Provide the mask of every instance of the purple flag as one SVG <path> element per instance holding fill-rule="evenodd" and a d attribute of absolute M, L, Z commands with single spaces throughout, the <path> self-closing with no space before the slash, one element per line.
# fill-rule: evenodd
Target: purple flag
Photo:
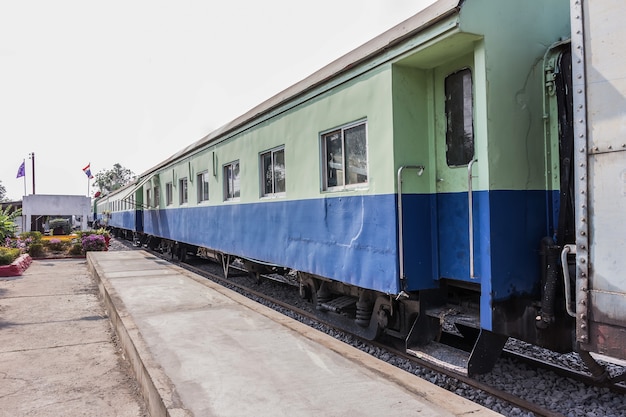
<path fill-rule="evenodd" d="M 25 175 L 25 162 L 24 160 L 18 169 L 16 178 L 24 177 Z"/>

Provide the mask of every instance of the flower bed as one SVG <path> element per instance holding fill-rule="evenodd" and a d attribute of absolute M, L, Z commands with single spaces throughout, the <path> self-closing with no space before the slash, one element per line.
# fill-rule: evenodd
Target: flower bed
<path fill-rule="evenodd" d="M 32 263 L 32 258 L 27 254 L 22 254 L 12 263 L 8 265 L 0 265 L 0 277 L 9 277 L 20 276 L 28 267 Z"/>
<path fill-rule="evenodd" d="M 39 232 L 26 232 L 17 237 L 10 237 L 6 238 L 3 245 L 0 245 L 0 265 L 4 265 L 6 270 L 11 272 L 5 272 L 13 274 L 25 264 L 24 270 L 33 259 L 51 259 L 74 258 L 84 258 L 87 251 L 108 251 L 109 232 L 103 229 L 99 229 L 96 231 L 85 231 L 70 235 L 44 236 Z M 27 263 L 19 262 L 17 258 L 21 254 L 28 254 L 29 256 Z M 9 264 L 12 260 L 16 261 L 18 265 Z"/>

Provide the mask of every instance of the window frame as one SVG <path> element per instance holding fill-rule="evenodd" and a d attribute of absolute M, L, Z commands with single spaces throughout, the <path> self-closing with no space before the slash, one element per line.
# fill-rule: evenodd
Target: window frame
<path fill-rule="evenodd" d="M 446 141 L 446 163 L 449 168 L 466 167 L 475 156 L 475 139 L 474 116 L 475 112 L 474 93 L 474 86 L 473 73 L 471 67 L 463 67 L 447 75 L 444 79 L 444 96 L 445 94 L 444 108 L 446 123 L 445 139 Z M 461 96 L 462 103 L 454 105 L 448 97 L 450 93 L 449 89 L 453 88 L 452 82 L 455 81 L 453 77 L 460 77 L 463 82 Z M 450 115 L 454 110 L 457 113 L 453 120 L 461 119 L 463 123 L 463 138 L 468 134 L 468 127 L 471 135 L 470 141 L 460 139 L 459 132 L 454 132 L 451 130 Z M 469 85 L 465 84 L 466 76 L 469 80 Z M 463 111 L 462 115 L 457 114 L 459 109 Z M 471 154 L 467 152 L 471 146 Z M 469 97 L 465 94 L 469 92 Z M 469 110 L 467 104 L 469 100 Z M 458 123 L 455 127 L 459 128 Z"/>
<path fill-rule="evenodd" d="M 186 177 L 181 177 L 178 182 L 179 188 L 179 204 L 181 205 L 188 204 L 189 200 L 188 191 L 188 178 Z"/>
<path fill-rule="evenodd" d="M 322 191 L 334 192 L 338 191 L 360 189 L 369 187 L 369 165 L 368 138 L 368 123 L 367 119 L 362 119 L 349 123 L 321 132 L 319 136 L 320 150 Z M 347 184 L 348 177 L 346 165 L 347 160 L 347 156 L 345 151 L 346 147 L 346 141 L 345 132 L 363 125 L 365 137 L 365 165 L 366 177 L 365 181 Z M 327 160 L 328 148 L 327 138 L 335 134 L 340 134 L 342 158 L 342 179 L 343 183 L 338 185 L 330 185 L 328 180 L 332 177 L 329 174 L 329 161 Z"/>
<path fill-rule="evenodd" d="M 166 182 L 165 186 L 166 188 L 166 206 L 171 206 L 173 203 L 173 182 Z"/>
<path fill-rule="evenodd" d="M 277 147 L 264 151 L 259 154 L 259 175 L 260 197 L 265 198 L 282 197 L 286 196 L 286 173 L 285 150 L 285 144 Z M 276 154 L 282 152 L 283 156 L 283 168 L 284 174 L 283 184 L 284 191 L 276 191 L 276 179 L 274 175 L 276 171 L 275 164 L 276 159 L 275 158 Z M 270 160 L 272 177 L 271 184 L 272 192 L 266 192 L 266 166 L 264 157 L 269 154 L 270 156 Z"/>
<path fill-rule="evenodd" d="M 197 198 L 197 202 L 200 203 L 209 201 L 210 197 L 209 190 L 209 177 L 208 170 L 206 170 L 201 172 L 196 175 L 197 182 L 196 184 Z M 206 191 L 204 186 L 206 183 Z"/>
<path fill-rule="evenodd" d="M 158 208 L 160 205 L 160 190 L 158 185 L 154 185 L 153 188 L 153 207 Z"/>
<path fill-rule="evenodd" d="M 239 159 L 225 164 L 222 166 L 223 182 L 223 201 L 239 201 L 241 194 L 240 180 L 241 174 L 241 167 Z M 235 176 L 229 176 L 227 172 L 234 172 L 236 166 L 238 175 L 237 174 L 238 181 L 235 180 Z M 230 188 L 231 184 L 233 189 L 233 195 L 231 198 Z M 239 188 L 235 189 L 236 182 L 239 184 Z M 230 180 L 232 177 L 232 185 Z"/>

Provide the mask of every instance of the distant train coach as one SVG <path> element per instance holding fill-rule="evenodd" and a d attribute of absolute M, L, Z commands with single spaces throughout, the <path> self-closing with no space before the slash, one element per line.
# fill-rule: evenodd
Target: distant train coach
<path fill-rule="evenodd" d="M 575 350 L 597 371 L 591 351 L 626 359 L 625 244 L 626 182 L 626 81 L 624 53 L 618 42 L 626 38 L 626 30 L 619 20 L 626 6 L 617 0 L 594 1 L 540 0 L 441 0 L 146 171 L 133 184 L 98 199 L 96 216 L 117 234 L 177 256 L 208 256 L 221 261 L 225 269 L 237 258 L 253 274 L 290 271 L 298 275 L 301 295 L 315 304 L 320 314 L 365 337 L 375 338 L 383 334 L 405 340 L 410 353 L 448 363 L 455 369 L 470 374 L 489 372 L 509 336 L 560 352 Z"/>

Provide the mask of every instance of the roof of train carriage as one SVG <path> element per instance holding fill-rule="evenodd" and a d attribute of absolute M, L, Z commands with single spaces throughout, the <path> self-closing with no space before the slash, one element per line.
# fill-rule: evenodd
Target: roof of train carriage
<path fill-rule="evenodd" d="M 344 55 L 320 69 L 301 81 L 289 87 L 268 99 L 237 118 L 212 132 L 139 175 L 135 184 L 137 188 L 147 182 L 145 177 L 176 160 L 192 153 L 203 146 L 223 138 L 230 132 L 271 111 L 322 84 L 353 68 L 359 64 L 384 52 L 391 47 L 401 42 L 415 34 L 459 11 L 462 4 L 465 0 L 439 0 L 428 7 L 350 52 Z"/>

